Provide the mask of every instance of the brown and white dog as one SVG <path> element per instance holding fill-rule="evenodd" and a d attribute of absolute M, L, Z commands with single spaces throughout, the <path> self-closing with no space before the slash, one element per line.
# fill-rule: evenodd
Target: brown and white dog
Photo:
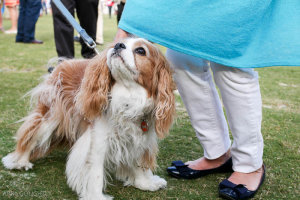
<path fill-rule="evenodd" d="M 111 197 L 102 193 L 106 183 L 105 174 L 114 173 L 118 179 L 124 181 L 124 185 L 131 185 L 142 190 L 155 191 L 168 185 L 166 181 L 152 173 L 156 166 L 156 155 L 158 151 L 157 139 L 162 138 L 167 134 L 172 123 L 175 107 L 175 102 L 173 93 L 174 85 L 170 68 L 168 62 L 158 48 L 146 40 L 138 38 L 128 38 L 108 49 L 98 56 L 90 60 L 67 60 L 58 65 L 51 74 L 47 75 L 44 81 L 31 91 L 32 97 L 37 103 L 32 113 L 24 119 L 24 123 L 17 132 L 17 143 L 16 150 L 2 159 L 4 166 L 9 169 L 30 169 L 34 165 L 29 161 L 42 157 L 55 147 L 62 144 L 72 146 L 67 163 L 66 170 L 68 185 L 79 195 L 80 199 L 92 200 L 97 199 L 110 199 Z"/>

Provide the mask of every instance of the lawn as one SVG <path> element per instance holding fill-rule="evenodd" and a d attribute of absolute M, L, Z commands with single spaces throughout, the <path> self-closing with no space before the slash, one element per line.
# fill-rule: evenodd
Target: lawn
<path fill-rule="evenodd" d="M 263 100 L 263 117 L 262 130 L 265 142 L 264 161 L 267 168 L 266 181 L 254 199 L 300 199 L 300 67 L 273 67 L 269 68 L 259 69 L 261 89 Z M 29 99 L 21 97 L 40 81 L 39 77 L 46 73 L 46 65 L 48 60 L 56 56 L 53 36 L 52 17 L 44 16 L 39 19 L 36 29 L 36 38 L 44 41 L 43 45 L 22 44 L 14 42 L 14 35 L 6 35 L 0 32 L 0 141 L 0 159 L 14 149 L 15 143 L 13 137 L 20 124 L 14 122 L 25 116 L 29 111 Z M 155 192 L 146 192 L 130 187 L 123 187 L 120 182 L 113 180 L 107 188 L 106 192 L 118 199 L 153 199 L 157 200 L 174 199 L 218 199 L 217 190 L 219 182 L 231 174 L 214 174 L 195 180 L 179 180 L 169 177 L 164 169 L 170 165 L 171 161 L 180 159 L 185 161 L 201 157 L 203 152 L 194 132 L 179 96 L 178 97 L 177 119 L 168 137 L 159 143 L 160 151 L 158 158 L 159 167 L 156 173 L 168 181 L 168 185 L 166 189 Z M 76 199 L 76 194 L 66 185 L 65 166 L 68 150 L 57 150 L 46 157 L 35 162 L 32 170 L 26 171 L 6 170 L 0 163 L 0 200 L 15 199 L 20 200 L 45 199 L 49 200 Z M 104 39 L 107 44 L 113 40 L 116 29 L 116 20 L 105 17 L 104 22 Z M 76 57 L 80 59 L 80 45 L 76 43 Z M 4 20 L 4 26 L 7 30 L 10 25 L 8 20 Z M 97 46 L 101 50 L 104 46 Z"/>

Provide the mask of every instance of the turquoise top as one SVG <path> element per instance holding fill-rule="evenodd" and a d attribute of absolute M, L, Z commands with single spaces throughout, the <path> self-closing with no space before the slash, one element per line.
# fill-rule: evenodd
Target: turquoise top
<path fill-rule="evenodd" d="M 151 0 L 147 1 L 139 0 L 128 0 L 118 27 L 126 31 L 177 51 L 216 62 L 228 66 L 241 68 L 254 67 L 279 66 L 300 66 L 300 0 Z"/>

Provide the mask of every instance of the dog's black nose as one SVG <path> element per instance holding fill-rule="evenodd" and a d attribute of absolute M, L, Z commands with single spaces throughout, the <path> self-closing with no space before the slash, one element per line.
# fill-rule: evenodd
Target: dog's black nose
<path fill-rule="evenodd" d="M 51 65 L 48 69 L 48 73 L 52 73 L 52 72 L 54 69 L 53 65 L 52 67 Z"/>
<path fill-rule="evenodd" d="M 115 50 L 126 49 L 126 48 L 125 44 L 121 43 L 117 43 L 114 47 Z"/>

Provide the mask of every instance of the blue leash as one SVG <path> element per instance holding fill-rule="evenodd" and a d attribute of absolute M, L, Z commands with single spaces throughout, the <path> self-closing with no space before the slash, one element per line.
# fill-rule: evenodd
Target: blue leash
<path fill-rule="evenodd" d="M 87 46 L 95 51 L 98 55 L 100 54 L 98 50 L 96 48 L 96 44 L 92 38 L 87 34 L 85 30 L 81 27 L 70 13 L 61 2 L 60 0 L 52 0 L 53 2 L 57 7 L 60 11 L 66 18 L 73 27 L 80 35 L 83 40 Z"/>

